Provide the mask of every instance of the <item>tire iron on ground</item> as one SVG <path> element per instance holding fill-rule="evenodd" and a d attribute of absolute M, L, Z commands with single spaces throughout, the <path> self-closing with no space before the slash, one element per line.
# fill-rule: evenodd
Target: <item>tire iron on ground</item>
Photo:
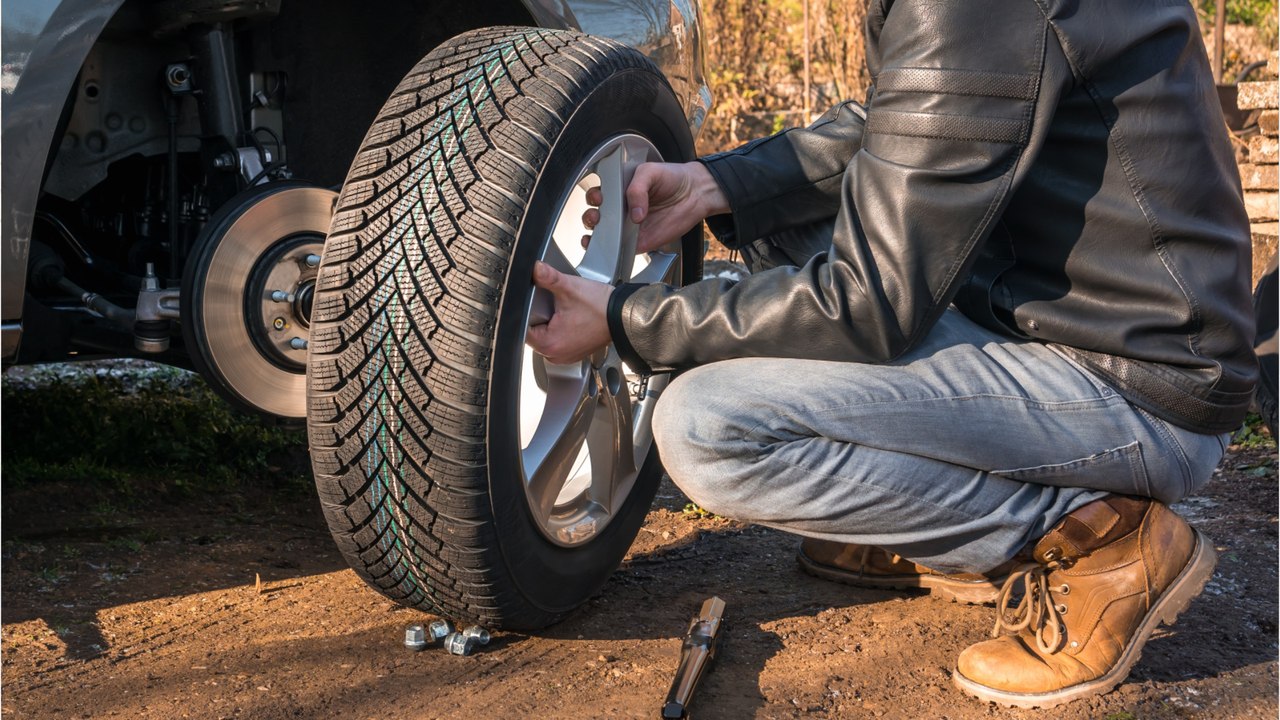
<path fill-rule="evenodd" d="M 711 660 L 715 657 L 719 633 L 723 623 L 724 601 L 714 596 L 704 601 L 698 615 L 692 619 L 689 629 L 682 641 L 681 661 L 661 712 L 661 718 L 675 720 L 688 717 L 688 708 L 694 691 Z"/>

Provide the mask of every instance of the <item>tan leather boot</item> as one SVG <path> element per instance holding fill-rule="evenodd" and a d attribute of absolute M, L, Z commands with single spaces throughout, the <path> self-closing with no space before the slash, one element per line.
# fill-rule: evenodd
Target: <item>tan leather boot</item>
<path fill-rule="evenodd" d="M 1170 624 L 1202 590 L 1216 565 L 1216 554 L 1208 540 L 1164 505 L 1150 500 L 1113 495 L 1073 511 L 1033 547 L 1035 561 L 1010 575 L 1001 593 L 993 636 L 1000 637 L 973 645 L 961 653 L 952 676 L 957 687 L 981 699 L 1018 707 L 1047 707 L 1109 691 L 1126 678 L 1150 635 L 1161 622 Z M 1021 584 L 1023 597 L 1011 613 L 1007 608 L 1013 589 Z"/>
<path fill-rule="evenodd" d="M 922 588 L 941 598 L 968 604 L 987 604 L 996 602 L 1003 580 L 1019 563 L 1011 561 L 985 574 L 947 574 L 936 572 L 876 546 L 840 543 L 809 538 L 803 541 L 797 558 L 802 569 L 813 576 L 855 586 L 879 589 L 905 589 Z"/>

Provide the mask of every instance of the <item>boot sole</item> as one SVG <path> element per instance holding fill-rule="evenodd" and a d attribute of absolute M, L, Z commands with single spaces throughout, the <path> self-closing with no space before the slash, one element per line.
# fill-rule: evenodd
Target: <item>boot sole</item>
<path fill-rule="evenodd" d="M 1047 693 L 1017 693 L 999 690 L 980 684 L 961 675 L 957 669 L 952 672 L 953 683 L 960 689 L 982 700 L 1019 708 L 1051 708 L 1077 699 L 1103 694 L 1112 690 L 1126 678 L 1140 657 L 1146 642 L 1160 624 L 1172 625 L 1194 598 L 1198 597 L 1213 574 L 1217 560 L 1216 552 L 1202 533 L 1195 531 L 1197 544 L 1187 565 L 1144 619 L 1112 670 L 1097 679 Z"/>
<path fill-rule="evenodd" d="M 995 604 L 1004 578 L 987 582 L 970 582 L 932 575 L 898 575 L 870 576 L 818 563 L 799 552 L 797 558 L 802 570 L 812 576 L 856 587 L 887 590 L 901 590 L 922 589 L 941 599 L 963 604 L 986 605 Z"/>

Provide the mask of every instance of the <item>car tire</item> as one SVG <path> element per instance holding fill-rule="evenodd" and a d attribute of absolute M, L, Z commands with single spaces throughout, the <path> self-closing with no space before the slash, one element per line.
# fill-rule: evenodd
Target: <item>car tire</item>
<path fill-rule="evenodd" d="M 572 32 L 525 28 L 492 28 L 463 34 L 435 49 L 407 75 L 384 106 L 361 146 L 340 195 L 317 280 L 308 363 L 308 425 L 315 478 L 326 518 L 339 548 L 359 576 L 388 598 L 412 607 L 491 627 L 537 629 L 556 622 L 589 598 L 618 566 L 643 521 L 662 473 L 647 425 L 662 379 L 633 377 L 611 349 L 578 366 L 550 366 L 527 350 L 523 337 L 537 306 L 530 276 L 537 259 L 564 266 L 563 236 L 575 222 L 578 243 L 584 187 L 603 181 L 614 240 L 604 240 L 603 220 L 576 270 L 585 275 L 591 262 L 617 263 L 618 272 L 605 280 L 687 282 L 701 278 L 701 235 L 696 231 L 647 259 L 648 279 L 629 278 L 634 249 L 628 256 L 620 185 L 642 160 L 688 160 L 694 156 L 692 139 L 680 104 L 660 72 L 641 54 L 616 42 Z M 550 409 L 561 388 L 577 403 L 571 417 Z M 526 404 L 528 392 L 543 393 L 545 408 Z M 607 457 L 605 436 L 612 426 L 615 455 Z M 555 442 L 538 444 L 544 422 Z M 545 448 L 536 464 L 530 458 L 535 446 Z"/>

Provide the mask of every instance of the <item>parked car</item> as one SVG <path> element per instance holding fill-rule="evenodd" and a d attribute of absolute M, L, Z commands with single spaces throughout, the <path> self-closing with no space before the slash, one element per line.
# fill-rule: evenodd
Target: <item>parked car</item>
<path fill-rule="evenodd" d="M 379 0 L 12 0 L 3 6 L 2 354 L 5 365 L 132 355 L 197 370 L 228 402 L 274 421 L 308 423 L 318 488 L 336 542 L 358 573 L 381 592 L 408 605 L 497 625 L 537 627 L 553 622 L 585 600 L 616 567 L 642 522 L 661 472 L 647 425 L 665 378 L 639 378 L 611 354 L 575 367 L 551 366 L 524 347 L 524 329 L 546 302 L 528 283 L 534 260 L 613 281 L 685 281 L 700 277 L 702 241 L 696 234 L 637 261 L 623 215 L 621 190 L 642 160 L 688 160 L 711 101 L 703 75 L 698 7 L 690 0 L 479 0 L 470 3 Z M 586 189 L 601 185 L 606 199 L 590 250 L 580 246 Z"/>

